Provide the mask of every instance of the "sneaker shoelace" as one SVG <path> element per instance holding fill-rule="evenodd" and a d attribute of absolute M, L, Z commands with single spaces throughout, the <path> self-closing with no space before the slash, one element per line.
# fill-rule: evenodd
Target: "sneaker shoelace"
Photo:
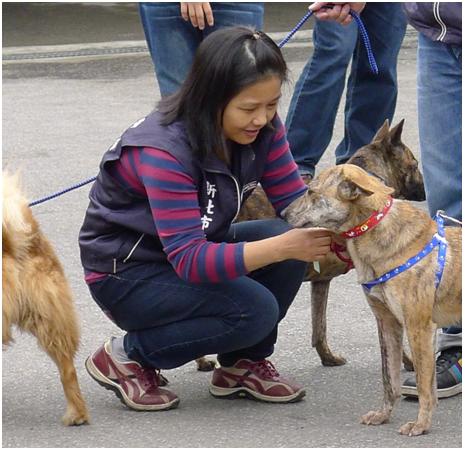
<path fill-rule="evenodd" d="M 458 360 L 462 358 L 462 353 L 460 352 L 450 352 L 445 350 L 441 354 L 439 358 L 437 359 L 436 364 L 436 369 L 438 373 L 440 373 L 448 369 L 454 365 Z"/>
<path fill-rule="evenodd" d="M 277 378 L 280 376 L 279 374 L 272 363 L 268 360 L 265 359 L 251 364 L 254 368 L 257 368 L 258 372 L 263 375 L 263 379 L 264 378 L 269 376 L 273 378 Z"/>
<path fill-rule="evenodd" d="M 136 367 L 135 369 L 137 378 L 138 380 L 145 389 L 146 393 L 150 393 L 150 391 L 157 389 L 160 384 L 158 370 L 153 368 Z"/>

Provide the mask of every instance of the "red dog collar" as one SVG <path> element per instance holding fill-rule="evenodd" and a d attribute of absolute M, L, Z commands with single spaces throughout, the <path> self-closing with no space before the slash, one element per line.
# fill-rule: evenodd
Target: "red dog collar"
<path fill-rule="evenodd" d="M 343 237 L 347 239 L 356 238 L 362 235 L 371 229 L 381 221 L 391 208 L 393 201 L 393 199 L 390 195 L 389 199 L 381 211 L 377 211 L 372 214 L 366 221 L 352 229 L 341 233 Z"/>

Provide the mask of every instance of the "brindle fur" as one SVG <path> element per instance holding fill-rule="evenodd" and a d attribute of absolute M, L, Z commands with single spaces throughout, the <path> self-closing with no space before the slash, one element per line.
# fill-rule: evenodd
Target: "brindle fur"
<path fill-rule="evenodd" d="M 437 402 L 434 347 L 433 342 L 436 328 L 461 323 L 462 311 L 462 230 L 458 227 L 444 227 L 448 248 L 443 278 L 437 291 L 434 282 L 437 263 L 437 248 L 415 265 L 399 275 L 373 287 L 369 293 L 365 292 L 367 300 L 373 311 L 377 321 L 382 359 L 384 398 L 380 409 L 366 414 L 361 418 L 361 423 L 374 425 L 384 423 L 389 420 L 395 401 L 401 394 L 400 376 L 403 334 L 405 329 L 410 343 L 416 376 L 420 408 L 417 421 L 406 423 L 398 432 L 411 436 L 426 433 L 430 428 L 433 409 Z M 363 222 L 373 213 L 383 207 L 394 190 L 386 186 L 357 166 L 347 164 L 323 171 L 311 184 L 308 193 L 287 208 L 285 217 L 294 227 L 327 227 L 338 233 L 348 230 Z M 430 242 L 437 230 L 437 223 L 424 212 L 401 200 L 395 200 L 392 207 L 380 223 L 363 235 L 347 241 L 348 249 L 355 266 L 359 283 L 365 283 L 378 278 L 417 254 Z"/>
<path fill-rule="evenodd" d="M 361 167 L 380 178 L 389 186 L 395 189 L 393 196 L 415 201 L 425 201 L 425 193 L 422 174 L 418 168 L 418 163 L 410 149 L 403 143 L 401 138 L 404 124 L 404 119 L 390 130 L 387 119 L 370 144 L 359 149 L 348 162 Z M 314 270 L 313 264 L 309 264 L 305 280 L 311 282 L 312 345 L 316 350 L 324 366 L 337 366 L 346 364 L 346 360 L 343 356 L 333 353 L 327 344 L 327 326 L 326 313 L 330 283 L 332 279 L 345 273 L 348 266 L 331 252 L 320 265 L 320 273 Z M 262 188 L 258 186 L 244 204 L 237 218 L 237 222 L 260 219 L 273 219 L 277 218 L 275 211 Z M 197 362 L 197 369 L 201 371 L 207 371 L 214 369 L 214 363 L 201 357 Z M 413 370 L 412 361 L 405 350 L 403 360 L 406 370 Z M 344 258 L 349 258 L 349 253 L 343 253 Z"/>
<path fill-rule="evenodd" d="M 360 166 L 384 180 L 387 185 L 395 189 L 394 196 L 411 200 L 420 201 L 426 200 L 422 175 L 418 168 L 418 163 L 411 151 L 401 140 L 404 120 L 390 130 L 388 119 L 373 138 L 372 143 L 358 150 L 348 162 Z M 324 366 L 336 366 L 345 364 L 346 360 L 343 356 L 332 353 L 327 342 L 327 328 L 326 313 L 330 280 L 347 272 L 347 264 L 343 262 L 335 255 L 331 253 L 320 264 L 321 272 L 314 271 L 313 264 L 309 264 L 305 280 L 311 282 L 312 345 L 317 351 Z M 237 222 L 248 220 L 276 218 L 275 212 L 262 188 L 258 186 L 246 201 L 239 214 Z M 406 368 L 412 371 L 412 361 L 405 352 L 404 362 Z M 205 360 L 198 362 L 199 369 L 204 366 Z M 344 257 L 349 257 L 348 253 L 343 253 Z"/>

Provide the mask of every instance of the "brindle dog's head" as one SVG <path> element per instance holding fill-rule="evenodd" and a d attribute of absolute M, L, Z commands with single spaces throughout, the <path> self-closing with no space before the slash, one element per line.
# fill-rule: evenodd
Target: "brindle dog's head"
<path fill-rule="evenodd" d="M 397 198 L 415 201 L 425 201 L 425 193 L 423 177 L 420 171 L 418 162 L 411 151 L 402 141 L 401 137 L 403 129 L 404 119 L 390 130 L 388 118 L 375 136 L 370 144 L 359 149 L 348 162 L 348 164 L 354 164 L 375 175 L 384 181 L 386 185 L 394 189 L 393 197 Z"/>
<path fill-rule="evenodd" d="M 283 211 L 282 216 L 289 224 L 297 228 L 312 227 L 322 227 L 327 228 L 337 233 L 348 230 L 362 222 L 372 213 L 386 204 L 389 196 L 393 194 L 393 189 L 385 185 L 378 179 L 357 166 L 348 164 L 328 168 L 315 178 L 308 186 L 308 192 L 291 204 Z"/>

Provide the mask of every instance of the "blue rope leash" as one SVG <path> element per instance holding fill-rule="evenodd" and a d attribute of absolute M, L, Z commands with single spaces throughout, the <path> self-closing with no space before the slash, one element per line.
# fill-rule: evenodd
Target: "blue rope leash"
<path fill-rule="evenodd" d="M 358 27 L 366 49 L 370 66 L 374 73 L 378 75 L 378 69 L 372 50 L 369 38 L 366 30 L 359 15 L 352 10 L 348 13 L 354 18 L 357 23 Z M 293 36 L 301 27 L 306 21 L 314 12 L 310 10 L 301 20 L 296 26 L 278 45 L 279 48 L 283 47 Z M 332 5 L 326 5 L 327 9 L 333 7 Z"/>
<path fill-rule="evenodd" d="M 374 56 L 372 52 L 370 42 L 364 26 L 359 16 L 354 11 L 350 10 L 349 14 L 356 20 L 360 33 L 365 45 L 370 65 L 374 73 L 378 74 L 378 70 Z M 33 201 L 28 205 L 31 207 L 57 197 L 90 183 L 96 180 L 97 176 L 94 177 L 82 182 L 64 189 L 58 192 L 38 200 Z M 309 11 L 294 28 L 278 45 L 279 48 L 283 47 L 293 36 L 313 13 L 313 11 Z M 331 5 L 327 5 L 327 7 L 331 7 Z"/>
<path fill-rule="evenodd" d="M 46 201 L 57 197 L 72 190 L 76 189 L 92 182 L 96 180 L 97 176 L 95 176 L 83 182 L 82 182 L 62 190 L 56 193 L 43 198 L 38 200 L 36 200 L 30 203 L 29 204 L 30 207 L 42 203 Z"/>

